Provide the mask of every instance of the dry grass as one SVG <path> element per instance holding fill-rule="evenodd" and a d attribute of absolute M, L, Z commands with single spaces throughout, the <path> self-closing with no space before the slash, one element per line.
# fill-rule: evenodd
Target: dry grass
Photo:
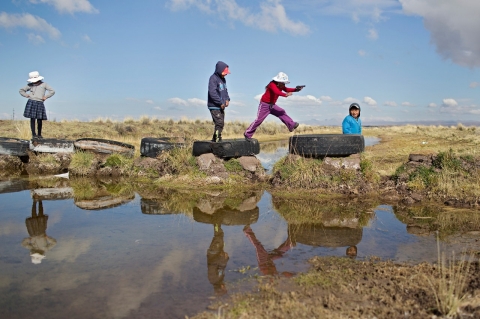
<path fill-rule="evenodd" d="M 448 318 L 456 318 L 462 301 L 466 296 L 465 290 L 467 285 L 468 274 L 472 263 L 473 257 L 471 254 L 469 260 L 463 258 L 458 262 L 456 261 L 455 254 L 453 253 L 447 264 L 444 252 L 440 252 L 440 243 L 437 239 L 438 262 L 437 267 L 438 272 L 436 277 L 432 277 L 426 276 L 427 281 L 432 289 L 439 312 Z"/>

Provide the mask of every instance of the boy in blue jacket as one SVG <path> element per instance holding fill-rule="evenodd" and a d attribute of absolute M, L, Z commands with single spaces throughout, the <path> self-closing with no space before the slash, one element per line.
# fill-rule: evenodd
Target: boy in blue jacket
<path fill-rule="evenodd" d="M 230 100 L 227 88 L 225 76 L 230 73 L 228 65 L 222 61 L 218 61 L 216 65 L 215 72 L 209 77 L 208 92 L 208 98 L 207 105 L 212 117 L 214 124 L 214 132 L 212 142 L 222 142 L 222 133 L 224 126 L 225 113 L 224 109 L 229 106 L 229 102 Z"/>
<path fill-rule="evenodd" d="M 362 132 L 362 126 L 360 116 L 360 109 L 361 111 L 359 104 L 355 103 L 352 103 L 349 108 L 349 115 L 345 117 L 345 118 L 342 123 L 342 128 L 343 134 L 361 134 Z"/>

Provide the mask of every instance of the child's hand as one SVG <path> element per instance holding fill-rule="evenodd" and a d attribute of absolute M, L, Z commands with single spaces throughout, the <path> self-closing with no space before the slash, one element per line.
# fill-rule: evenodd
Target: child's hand
<path fill-rule="evenodd" d="M 287 92 L 286 94 L 286 98 L 287 97 L 292 95 L 292 92 Z"/>
<path fill-rule="evenodd" d="M 229 106 L 229 102 L 228 99 L 225 103 L 225 107 L 228 107 Z"/>
<path fill-rule="evenodd" d="M 42 100 L 45 101 L 46 99 L 46 97 L 43 97 Z"/>

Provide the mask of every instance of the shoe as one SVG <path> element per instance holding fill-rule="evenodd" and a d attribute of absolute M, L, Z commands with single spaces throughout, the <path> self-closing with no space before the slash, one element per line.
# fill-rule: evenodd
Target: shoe
<path fill-rule="evenodd" d="M 215 142 L 213 143 L 217 142 L 217 137 L 216 133 L 214 133 L 212 138 L 211 142 Z"/>
<path fill-rule="evenodd" d="M 218 143 L 222 142 L 222 137 L 218 137 L 217 142 Z"/>
<path fill-rule="evenodd" d="M 32 140 L 35 139 L 37 139 L 37 135 L 36 134 L 32 134 Z"/>
<path fill-rule="evenodd" d="M 248 138 L 245 134 L 244 132 L 245 141 L 246 140 L 250 142 L 254 141 L 253 140 L 252 138 Z"/>
<path fill-rule="evenodd" d="M 290 132 L 293 132 L 297 127 L 298 129 L 299 123 L 298 122 L 295 122 L 293 129 L 290 130 Z"/>
<path fill-rule="evenodd" d="M 38 135 L 37 138 L 42 139 L 43 139 L 43 136 L 42 135 Z"/>

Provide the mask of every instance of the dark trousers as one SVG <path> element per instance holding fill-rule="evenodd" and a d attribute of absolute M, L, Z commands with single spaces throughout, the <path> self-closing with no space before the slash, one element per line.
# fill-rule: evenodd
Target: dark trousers
<path fill-rule="evenodd" d="M 35 130 L 35 120 L 36 119 L 32 118 L 30 120 L 30 125 L 33 137 L 34 136 L 36 135 Z M 41 119 L 37 119 L 38 135 L 41 135 L 42 129 L 42 121 Z"/>
<path fill-rule="evenodd" d="M 214 125 L 215 130 L 214 135 L 215 133 L 219 136 L 221 136 L 222 130 L 223 132 L 224 124 L 225 114 L 224 110 L 210 110 L 211 115 L 215 126 Z"/>

